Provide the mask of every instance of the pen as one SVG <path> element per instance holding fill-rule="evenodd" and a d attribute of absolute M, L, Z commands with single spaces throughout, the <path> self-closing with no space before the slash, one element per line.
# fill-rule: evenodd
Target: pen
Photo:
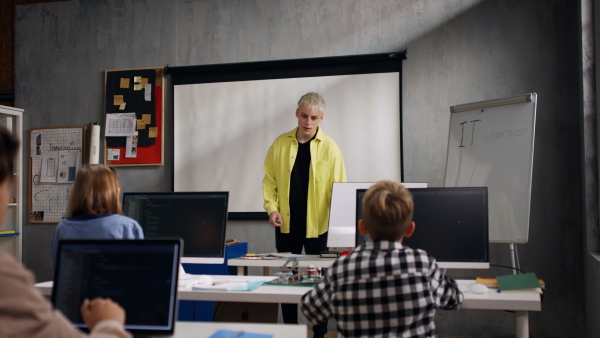
<path fill-rule="evenodd" d="M 229 283 L 229 281 L 227 280 L 223 280 L 221 281 L 217 281 L 212 283 L 212 285 L 219 285 Z"/>
<path fill-rule="evenodd" d="M 244 334 L 244 331 L 236 331 L 238 332 L 234 332 L 224 336 L 223 338 L 231 338 L 240 336 Z"/>

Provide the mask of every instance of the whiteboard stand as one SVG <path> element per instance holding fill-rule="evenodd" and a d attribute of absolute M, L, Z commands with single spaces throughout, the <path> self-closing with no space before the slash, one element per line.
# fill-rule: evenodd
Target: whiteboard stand
<path fill-rule="evenodd" d="M 512 262 L 515 275 L 520 267 L 516 244 L 528 242 L 532 174 L 534 147 L 537 100 L 536 92 L 518 96 L 451 106 L 451 110 L 445 180 L 445 187 L 474 187 L 483 186 L 488 187 L 489 223 L 489 241 L 495 243 L 509 243 Z"/>
<path fill-rule="evenodd" d="M 520 269 L 520 264 L 518 256 L 518 252 L 517 247 L 515 243 L 510 243 L 509 245 L 510 247 L 512 263 L 513 270 L 513 274 L 517 274 L 517 271 L 521 270 Z"/>

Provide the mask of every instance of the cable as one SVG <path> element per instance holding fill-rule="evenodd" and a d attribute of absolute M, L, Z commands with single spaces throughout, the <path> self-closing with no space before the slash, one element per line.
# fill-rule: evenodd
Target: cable
<path fill-rule="evenodd" d="M 506 268 L 518 271 L 521 273 L 527 273 L 527 272 L 519 268 L 514 267 L 510 266 L 500 265 L 494 264 L 490 264 L 491 267 L 495 267 Z"/>

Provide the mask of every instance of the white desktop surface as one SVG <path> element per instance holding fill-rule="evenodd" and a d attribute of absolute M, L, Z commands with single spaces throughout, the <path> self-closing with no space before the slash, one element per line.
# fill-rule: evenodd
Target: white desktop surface
<path fill-rule="evenodd" d="M 485 310 L 504 310 L 515 311 L 516 327 L 516 338 L 529 337 L 529 330 L 528 311 L 541 311 L 541 295 L 535 292 L 512 292 L 498 293 L 494 288 L 483 294 L 477 294 L 470 291 L 468 287 L 475 280 L 456 280 L 464 295 L 464 299 L 460 309 Z M 299 303 L 303 295 L 311 289 L 311 287 L 297 286 L 278 286 L 264 285 L 252 291 L 194 291 L 189 287 L 179 287 L 178 292 L 179 300 L 208 301 L 241 302 L 274 303 Z M 265 280 L 271 280 L 275 277 L 263 276 L 212 276 L 216 278 L 226 278 L 230 280 L 246 280 L 250 281 Z M 35 285 L 42 295 L 51 296 L 53 281 L 39 283 Z"/>
<path fill-rule="evenodd" d="M 247 323 L 204 322 L 184 322 L 178 321 L 175 326 L 175 331 L 174 338 L 207 338 L 220 330 L 243 331 L 248 333 L 263 334 L 269 334 L 276 338 L 307 338 L 307 326 L 303 324 L 269 324 Z"/>
<path fill-rule="evenodd" d="M 303 295 L 309 291 L 312 287 L 304 286 L 280 286 L 264 285 L 252 291 L 194 291 L 189 287 L 178 287 L 178 300 L 209 301 L 249 302 L 270 303 L 299 303 Z M 460 309 L 491 310 L 532 311 L 541 311 L 541 301 L 540 294 L 533 292 L 499 293 L 491 288 L 486 294 L 477 294 L 470 291 L 468 287 L 475 280 L 456 280 L 464 295 L 464 299 Z M 250 281 L 271 280 L 275 277 L 259 276 L 230 276 L 225 277 L 230 280 L 246 280 Z M 36 287 L 44 296 L 51 296 L 53 281 L 36 283 Z M 226 276 L 213 276 L 220 279 Z"/>

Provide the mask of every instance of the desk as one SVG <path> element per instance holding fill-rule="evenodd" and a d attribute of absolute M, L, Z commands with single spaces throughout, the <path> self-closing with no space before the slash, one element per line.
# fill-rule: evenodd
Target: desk
<path fill-rule="evenodd" d="M 268 303 L 299 303 L 302 296 L 312 288 L 305 286 L 295 286 L 293 287 L 264 285 L 252 291 L 194 291 L 188 286 L 180 286 L 178 289 L 178 300 L 203 301 L 243 302 Z M 231 281 L 237 280 L 256 281 L 265 281 L 274 279 L 276 277 L 256 276 L 235 276 L 228 275 L 227 279 Z M 42 295 L 51 297 L 53 281 L 37 283 L 35 286 Z M 223 276 L 213 276 L 216 278 L 223 278 Z"/>
<path fill-rule="evenodd" d="M 541 299 L 539 294 L 531 293 L 497 293 L 491 292 L 481 295 L 472 293 L 468 289 L 468 285 L 475 281 L 470 280 L 457 280 L 458 285 L 465 296 L 461 309 L 491 310 L 504 310 L 515 311 L 516 331 L 516 337 L 529 337 L 529 331 L 528 311 L 541 311 Z M 250 260 L 237 258 L 228 260 L 228 266 L 238 266 L 238 275 L 244 275 L 244 267 L 263 267 L 263 275 L 268 276 L 270 267 L 281 267 L 286 261 L 286 259 L 265 260 Z M 322 258 L 318 255 L 307 255 L 306 258 L 298 259 L 299 267 L 318 266 L 329 267 L 337 258 Z"/>
<path fill-rule="evenodd" d="M 307 326 L 303 324 L 267 324 L 245 323 L 230 323 L 196 322 L 182 322 L 178 321 L 176 324 L 174 338 L 196 338 L 209 337 L 217 331 L 222 330 L 243 331 L 251 333 L 266 334 L 271 334 L 275 338 L 307 338 Z"/>
<path fill-rule="evenodd" d="M 529 337 L 529 330 L 528 311 L 541 311 L 541 298 L 539 294 L 534 292 L 520 293 L 498 293 L 494 289 L 484 294 L 475 294 L 467 288 L 475 280 L 457 280 L 457 284 L 465 296 L 460 309 L 483 310 L 507 310 L 516 312 L 516 337 Z M 310 287 L 292 286 L 276 286 L 264 285 L 252 291 L 192 291 L 190 287 L 179 287 L 178 296 L 180 300 L 239 302 L 278 303 L 299 303 L 303 295 L 311 289 Z M 51 295 L 52 289 L 52 282 L 36 283 L 36 288 L 45 296 Z M 228 276 L 228 280 L 246 280 L 253 281 L 271 279 L 264 276 Z M 214 276 L 218 278 L 223 276 Z"/>
<path fill-rule="evenodd" d="M 288 260 L 284 258 L 270 259 L 248 259 L 237 258 L 228 260 L 228 266 L 237 266 L 238 270 L 237 271 L 238 275 L 244 275 L 244 267 L 263 267 L 263 276 L 269 276 L 269 267 L 274 267 L 279 268 Z M 305 258 L 298 258 L 298 266 L 304 268 L 305 268 L 311 265 L 317 267 L 319 266 L 329 268 L 337 258 L 322 258 L 318 255 L 306 255 Z"/>

